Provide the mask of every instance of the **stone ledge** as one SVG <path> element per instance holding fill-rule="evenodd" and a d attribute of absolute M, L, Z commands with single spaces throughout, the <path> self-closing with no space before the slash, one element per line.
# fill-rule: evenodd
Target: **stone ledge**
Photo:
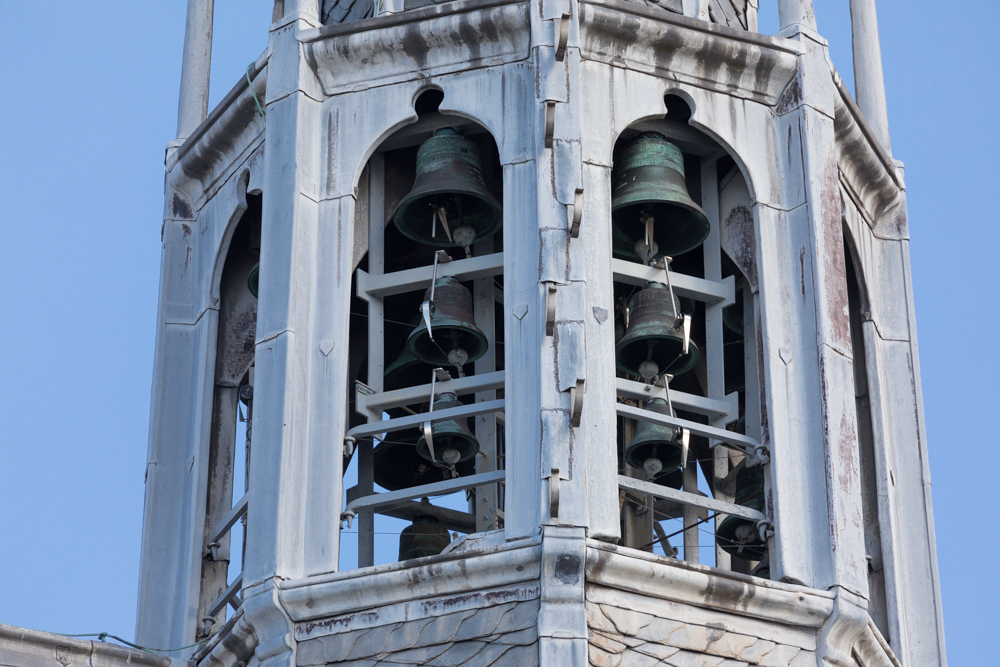
<path fill-rule="evenodd" d="M 75 666 L 100 667 L 191 667 L 192 662 L 106 642 L 87 640 L 13 626 L 0 623 L 0 665 L 7 667 L 71 667 Z"/>

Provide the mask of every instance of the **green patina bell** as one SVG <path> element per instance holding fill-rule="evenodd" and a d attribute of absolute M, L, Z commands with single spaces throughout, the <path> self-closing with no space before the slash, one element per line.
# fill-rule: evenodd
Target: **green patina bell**
<path fill-rule="evenodd" d="M 682 446 L 674 429 L 644 421 L 638 421 L 635 436 L 626 448 L 625 457 L 627 463 L 635 468 L 644 470 L 651 475 L 664 475 L 663 480 L 657 479 L 661 484 L 667 479 L 668 475 L 679 468 L 682 456 Z M 666 400 L 659 398 L 651 398 L 646 405 L 644 410 L 670 416 L 670 412 Z"/>
<path fill-rule="evenodd" d="M 744 282 L 742 278 L 738 278 L 735 287 L 735 303 L 723 309 L 723 322 L 726 327 L 740 336 L 744 335 L 744 309 L 743 300 Z"/>
<path fill-rule="evenodd" d="M 741 341 L 734 343 L 726 343 L 724 346 L 724 361 L 725 393 L 741 392 L 745 390 L 745 371 L 744 346 Z"/>
<path fill-rule="evenodd" d="M 631 299 L 629 304 L 630 316 L 627 331 L 616 344 L 616 359 L 618 369 L 631 375 L 641 377 L 648 382 L 655 376 L 667 373 L 675 376 L 690 370 L 697 362 L 700 356 L 697 346 L 691 340 L 687 354 L 683 354 L 683 334 L 676 326 L 676 304 L 672 304 L 669 290 L 661 283 L 648 283 L 645 287 Z"/>
<path fill-rule="evenodd" d="M 766 541 L 762 540 L 754 522 L 740 517 L 727 516 L 717 528 L 716 539 L 720 547 L 734 556 L 748 560 L 760 560 L 767 551 Z M 737 474 L 736 485 L 735 503 L 761 512 L 765 509 L 763 465 L 742 468 Z"/>
<path fill-rule="evenodd" d="M 691 199 L 686 185 L 683 156 L 680 150 L 659 133 L 647 132 L 640 135 L 625 148 L 613 176 L 612 220 L 613 224 L 613 251 L 616 256 L 646 262 L 666 256 L 676 256 L 694 249 L 703 243 L 709 232 L 709 222 L 702 208 Z M 653 253 L 644 248 L 646 241 L 645 215 L 653 218 Z"/>
<path fill-rule="evenodd" d="M 479 152 L 474 143 L 452 128 L 441 128 L 420 146 L 417 153 L 416 176 L 413 188 L 400 202 L 394 215 L 395 224 L 402 234 L 417 242 L 438 247 L 466 247 L 490 237 L 498 231 L 502 224 L 502 209 L 500 204 L 486 188 L 482 174 Z M 445 217 L 451 238 L 442 220 L 441 215 Z"/>
<path fill-rule="evenodd" d="M 417 453 L 416 444 L 421 437 L 419 430 L 412 430 L 389 433 L 386 440 L 376 446 L 373 453 L 374 482 L 388 491 L 394 491 L 451 479 L 450 473 L 447 469 L 435 466 Z M 456 471 L 463 477 L 475 474 L 475 458 L 456 464 Z"/>
<path fill-rule="evenodd" d="M 422 515 L 415 518 L 412 524 L 401 531 L 399 539 L 399 561 L 403 561 L 440 554 L 451 542 L 450 532 L 438 522 L 433 516 Z"/>
<path fill-rule="evenodd" d="M 407 387 L 423 385 L 431 383 L 431 374 L 434 367 L 416 358 L 405 346 L 395 360 L 385 369 L 383 383 L 384 390 L 389 391 Z"/>
<path fill-rule="evenodd" d="M 472 294 L 455 277 L 447 276 L 437 280 L 434 295 L 434 310 L 431 316 L 432 338 L 423 319 L 407 338 L 407 348 L 416 359 L 433 366 L 463 366 L 482 357 L 488 351 L 488 341 L 474 321 Z M 424 296 L 425 302 L 431 298 L 429 288 Z"/>
<path fill-rule="evenodd" d="M 248 277 L 247 284 L 249 290 L 254 297 L 257 298 L 259 289 L 259 262 L 251 270 Z"/>
<path fill-rule="evenodd" d="M 432 423 L 432 431 L 434 450 L 434 458 L 432 459 L 430 450 L 425 439 L 421 437 L 417 444 L 417 453 L 427 461 L 436 461 L 448 465 L 454 465 L 474 459 L 479 450 L 479 442 L 468 428 L 467 418 L 461 417 L 457 419 L 437 421 Z M 454 393 L 444 391 L 434 402 L 433 412 L 463 406 Z"/>

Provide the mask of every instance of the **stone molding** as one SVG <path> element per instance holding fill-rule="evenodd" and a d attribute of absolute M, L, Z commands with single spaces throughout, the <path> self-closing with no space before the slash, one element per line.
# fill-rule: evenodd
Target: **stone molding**
<path fill-rule="evenodd" d="M 832 612 L 834 596 L 827 592 L 796 585 L 781 583 L 653 555 L 648 553 L 589 540 L 587 554 L 587 582 L 682 603 L 749 616 L 766 621 L 801 627 L 820 628 Z"/>
<path fill-rule="evenodd" d="M 540 575 L 541 559 L 540 537 L 508 543 L 492 549 L 463 551 L 421 559 L 417 562 L 409 561 L 326 575 L 319 575 L 281 584 L 279 595 L 282 604 L 292 619 L 298 623 L 414 600 L 443 596 L 475 590 L 483 590 L 538 579 Z"/>
<path fill-rule="evenodd" d="M 100 667 L 191 667 L 192 663 L 188 661 L 101 641 L 82 639 L 9 625 L 0 623 L 0 663 L 6 667 L 69 667 L 73 666 Z"/>

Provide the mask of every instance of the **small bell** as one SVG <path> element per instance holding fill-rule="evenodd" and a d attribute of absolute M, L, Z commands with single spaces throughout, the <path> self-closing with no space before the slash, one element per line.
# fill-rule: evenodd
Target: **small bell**
<path fill-rule="evenodd" d="M 616 344 L 617 369 L 634 376 L 638 376 L 648 383 L 652 383 L 656 378 L 664 374 L 679 375 L 691 369 L 697 362 L 700 356 L 697 346 L 691 340 L 687 354 L 683 353 L 683 335 L 677 324 L 677 305 L 671 303 L 670 292 L 662 283 L 647 283 L 645 287 L 629 301 L 629 323 L 626 333 Z"/>
<path fill-rule="evenodd" d="M 731 515 L 726 517 L 717 527 L 716 540 L 721 548 L 734 556 L 749 560 L 760 560 L 767 551 L 767 543 L 762 540 L 754 522 L 743 518 Z M 735 503 L 748 508 L 763 512 L 765 507 L 763 466 L 759 464 L 754 466 L 746 466 L 737 473 Z"/>
<path fill-rule="evenodd" d="M 659 133 L 647 132 L 641 134 L 626 147 L 613 177 L 614 188 L 612 201 L 613 251 L 615 255 L 648 263 L 666 256 L 676 256 L 696 248 L 707 238 L 710 228 L 708 219 L 701 207 L 691 198 L 686 186 L 683 156 L 680 150 Z"/>
<path fill-rule="evenodd" d="M 486 187 L 483 178 L 479 153 L 474 143 L 452 128 L 441 128 L 421 145 L 417 153 L 416 176 L 413 188 L 400 202 L 394 214 L 395 224 L 402 234 L 417 242 L 438 247 L 468 247 L 495 234 L 502 225 L 502 207 Z"/>
<path fill-rule="evenodd" d="M 433 461 L 450 466 L 474 459 L 479 450 L 479 443 L 467 426 L 467 418 L 462 417 L 455 419 L 438 421 L 431 423 L 434 452 L 433 459 L 426 438 L 421 437 L 417 444 L 417 453 L 427 461 Z M 454 393 L 444 391 L 434 402 L 433 412 L 463 406 Z"/>
<path fill-rule="evenodd" d="M 416 443 L 422 437 L 418 429 L 389 433 L 386 439 L 375 447 L 373 453 L 373 463 L 374 483 L 389 491 L 394 491 L 451 479 L 451 474 L 448 469 L 435 466 L 417 453 Z M 456 472 L 462 477 L 475 474 L 475 458 L 456 464 Z"/>
<path fill-rule="evenodd" d="M 422 321 L 410 334 L 407 340 L 407 349 L 417 359 L 432 366 L 454 366 L 459 368 L 482 357 L 488 351 L 488 341 L 474 321 L 472 295 L 454 276 L 438 278 L 435 288 L 433 308 L 430 318 L 432 331 L 428 331 L 426 322 Z M 424 294 L 424 302 L 430 300 L 430 289 Z"/>
<path fill-rule="evenodd" d="M 259 262 L 251 270 L 248 277 L 247 284 L 249 290 L 254 297 L 258 299 L 259 281 Z"/>
<path fill-rule="evenodd" d="M 646 470 L 650 480 L 656 479 L 660 484 L 681 467 L 682 447 L 677 429 L 639 420 L 634 438 L 626 448 L 625 457 L 627 463 L 635 468 Z M 661 398 L 652 398 L 646 403 L 645 410 L 664 415 L 671 416 L 667 401 Z"/>
<path fill-rule="evenodd" d="M 744 334 L 744 315 L 743 294 L 745 283 L 742 278 L 738 278 L 735 287 L 735 303 L 723 309 L 723 322 L 727 328 L 742 337 Z"/>
<path fill-rule="evenodd" d="M 399 561 L 403 561 L 440 554 L 451 542 L 450 532 L 444 527 L 440 525 L 436 518 L 428 515 L 422 515 L 416 517 L 412 524 L 401 531 L 399 539 Z"/>

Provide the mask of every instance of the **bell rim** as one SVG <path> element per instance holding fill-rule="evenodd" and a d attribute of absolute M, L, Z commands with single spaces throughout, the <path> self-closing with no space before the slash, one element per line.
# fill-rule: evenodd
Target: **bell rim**
<path fill-rule="evenodd" d="M 449 241 L 443 229 L 439 230 L 440 239 L 423 237 L 409 233 L 407 227 L 399 225 L 397 219 L 404 216 L 407 210 L 422 197 L 444 194 L 453 194 L 457 191 L 452 188 L 448 189 L 435 187 L 429 187 L 419 190 L 413 189 L 398 203 L 390 218 L 392 222 L 403 236 L 425 245 L 437 245 L 441 247 L 463 247 L 454 241 Z M 492 220 L 481 233 L 477 229 L 476 243 L 492 238 L 503 226 L 503 206 L 489 191 L 478 192 L 471 190 L 457 192 L 468 196 L 474 196 L 489 207 L 492 214 Z M 450 226 L 454 220 L 449 220 Z"/>
<path fill-rule="evenodd" d="M 680 375 L 693 369 L 700 359 L 700 350 L 697 344 L 693 340 L 689 342 L 689 353 L 682 356 L 670 366 L 665 369 L 661 369 L 660 375 L 667 373 L 674 376 Z M 616 344 L 615 352 L 616 362 L 616 368 L 620 371 L 635 376 L 641 377 L 638 371 L 638 366 L 633 369 L 619 360 L 623 349 L 636 343 L 642 342 L 651 337 L 639 335 L 625 342 L 625 336 Z M 675 365 L 682 360 L 684 362 L 679 368 Z"/>

